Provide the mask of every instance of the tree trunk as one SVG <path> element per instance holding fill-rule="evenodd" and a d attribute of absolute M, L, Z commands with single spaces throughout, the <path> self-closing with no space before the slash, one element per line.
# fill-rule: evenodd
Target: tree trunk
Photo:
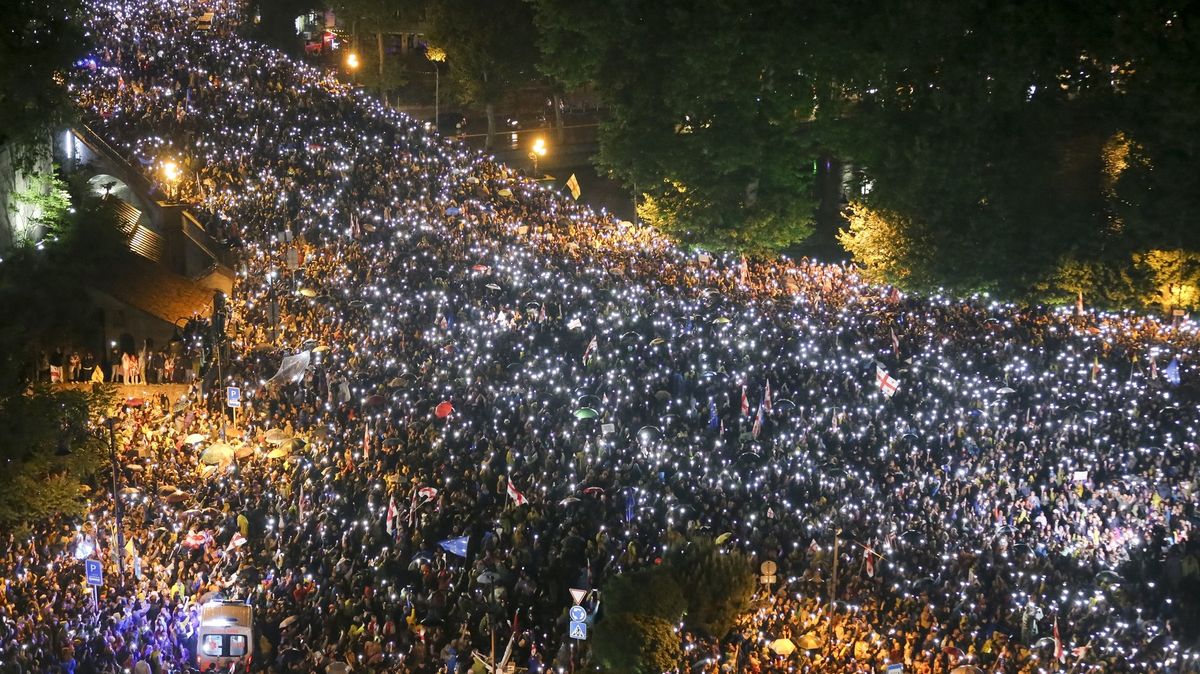
<path fill-rule="evenodd" d="M 485 149 L 491 150 L 494 144 L 495 128 L 495 108 L 494 103 L 488 102 L 486 105 L 487 131 L 485 146 Z"/>
<path fill-rule="evenodd" d="M 377 68 L 379 85 L 379 94 L 384 101 L 385 105 L 390 106 L 389 95 L 384 74 L 385 70 L 385 53 L 383 36 L 382 32 L 376 31 L 376 41 L 378 64 Z"/>
<path fill-rule="evenodd" d="M 556 92 L 554 95 L 553 100 L 555 119 L 556 136 L 559 144 L 562 144 L 564 140 L 564 131 L 561 111 L 562 105 L 562 99 L 560 94 Z"/>

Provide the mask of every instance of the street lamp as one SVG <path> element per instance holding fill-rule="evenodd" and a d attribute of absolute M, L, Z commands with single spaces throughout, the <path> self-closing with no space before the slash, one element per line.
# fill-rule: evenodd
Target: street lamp
<path fill-rule="evenodd" d="M 347 53 L 345 60 L 345 67 L 352 73 L 357 71 L 361 64 L 359 57 L 356 52 L 351 51 Z"/>
<path fill-rule="evenodd" d="M 547 148 L 544 138 L 539 136 L 535 140 L 528 155 L 533 163 L 533 170 L 535 179 L 539 176 L 538 163 L 540 158 L 545 156 L 547 152 Z"/>
<path fill-rule="evenodd" d="M 161 170 L 162 174 L 168 186 L 168 199 L 172 201 L 177 201 L 177 186 L 181 176 L 181 172 L 177 163 L 171 159 L 167 159 L 162 161 Z"/>
<path fill-rule="evenodd" d="M 435 113 L 434 126 L 436 131 L 439 123 L 440 109 L 439 103 L 440 101 L 440 63 L 445 62 L 446 58 L 446 52 L 442 48 L 430 46 L 426 51 L 426 56 L 429 61 L 433 63 L 435 70 Z"/>

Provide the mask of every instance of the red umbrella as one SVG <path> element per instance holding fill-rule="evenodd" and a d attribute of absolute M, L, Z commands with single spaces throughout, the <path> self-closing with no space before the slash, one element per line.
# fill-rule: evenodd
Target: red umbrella
<path fill-rule="evenodd" d="M 141 407 L 144 403 L 143 399 L 139 398 L 127 398 L 124 404 L 127 407 L 135 407 L 133 408 Z"/>
<path fill-rule="evenodd" d="M 454 408 L 450 401 L 443 401 L 436 406 L 435 411 L 435 415 L 439 418 L 445 418 L 450 415 Z"/>
<path fill-rule="evenodd" d="M 372 407 L 376 407 L 380 406 L 384 404 L 385 400 L 384 396 L 379 394 L 375 394 L 368 397 L 366 401 L 366 405 Z"/>
<path fill-rule="evenodd" d="M 485 272 L 489 271 L 490 267 L 486 265 L 481 264 L 477 264 L 471 267 L 472 270 L 478 272 Z"/>

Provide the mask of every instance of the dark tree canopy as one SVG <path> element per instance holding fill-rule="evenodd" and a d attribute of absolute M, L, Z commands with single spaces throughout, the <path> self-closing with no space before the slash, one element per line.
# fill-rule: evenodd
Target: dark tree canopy
<path fill-rule="evenodd" d="M 940 286 L 1062 300 L 1084 291 L 1099 303 L 1187 304 L 1185 289 L 1200 283 L 1190 259 L 1200 248 L 1200 230 L 1188 222 L 1200 201 L 1198 83 L 1193 71 L 1200 60 L 1200 19 L 1192 5 L 1180 2 L 997 4 L 979 0 L 939 5 L 892 2 L 791 3 L 781 0 L 747 3 L 622 0 L 606 3 L 530 0 L 536 10 L 545 70 L 567 85 L 592 87 L 609 106 L 601 137 L 600 162 L 647 197 L 643 215 L 682 239 L 736 249 L 778 249 L 800 241 L 811 230 L 813 159 L 825 151 L 855 168 L 848 186 L 851 210 L 858 210 L 842 240 L 848 252 L 878 277 L 923 290 Z"/>

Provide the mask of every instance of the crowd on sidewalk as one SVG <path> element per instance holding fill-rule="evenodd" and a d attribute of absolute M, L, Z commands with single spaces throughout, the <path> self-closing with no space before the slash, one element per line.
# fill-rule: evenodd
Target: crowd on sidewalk
<path fill-rule="evenodd" d="M 335 661 L 367 672 L 478 672 L 497 638 L 497 656 L 533 673 L 583 667 L 589 655 L 566 638 L 570 587 L 599 588 L 611 575 L 656 562 L 664 547 L 706 536 L 778 567 L 778 582 L 731 635 L 682 634 L 685 672 L 867 672 L 897 663 L 914 672 L 1198 672 L 1196 608 L 1183 599 L 1198 591 L 1195 324 L 1168 325 L 1139 315 L 1017 307 L 983 298 L 913 297 L 866 283 L 852 266 L 691 254 L 648 228 L 614 222 L 386 108 L 361 92 L 236 35 L 240 8 L 216 2 L 213 32 L 195 32 L 176 4 L 159 0 L 91 0 L 95 61 L 72 74 L 71 87 L 95 129 L 150 171 L 167 157 L 187 167 L 181 192 L 220 226 L 241 259 L 227 326 L 230 353 L 219 386 L 181 399 L 130 400 L 119 412 L 126 549 L 116 549 L 109 500 L 99 490 L 87 520 L 47 522 L 29 535 L 0 539 L 0 672 L 178 671 L 195 665 L 198 605 L 214 597 L 245 599 L 255 607 L 259 671 L 333 671 Z M 105 586 L 94 608 L 80 559 L 101 558 L 111 579 L 122 555 L 128 577 Z M 222 386 L 240 386 L 245 399 L 235 424 L 223 403 Z M 828 595 L 835 548 L 840 570 L 833 604 Z M 771 646 L 786 638 L 799 647 L 786 657 Z"/>

